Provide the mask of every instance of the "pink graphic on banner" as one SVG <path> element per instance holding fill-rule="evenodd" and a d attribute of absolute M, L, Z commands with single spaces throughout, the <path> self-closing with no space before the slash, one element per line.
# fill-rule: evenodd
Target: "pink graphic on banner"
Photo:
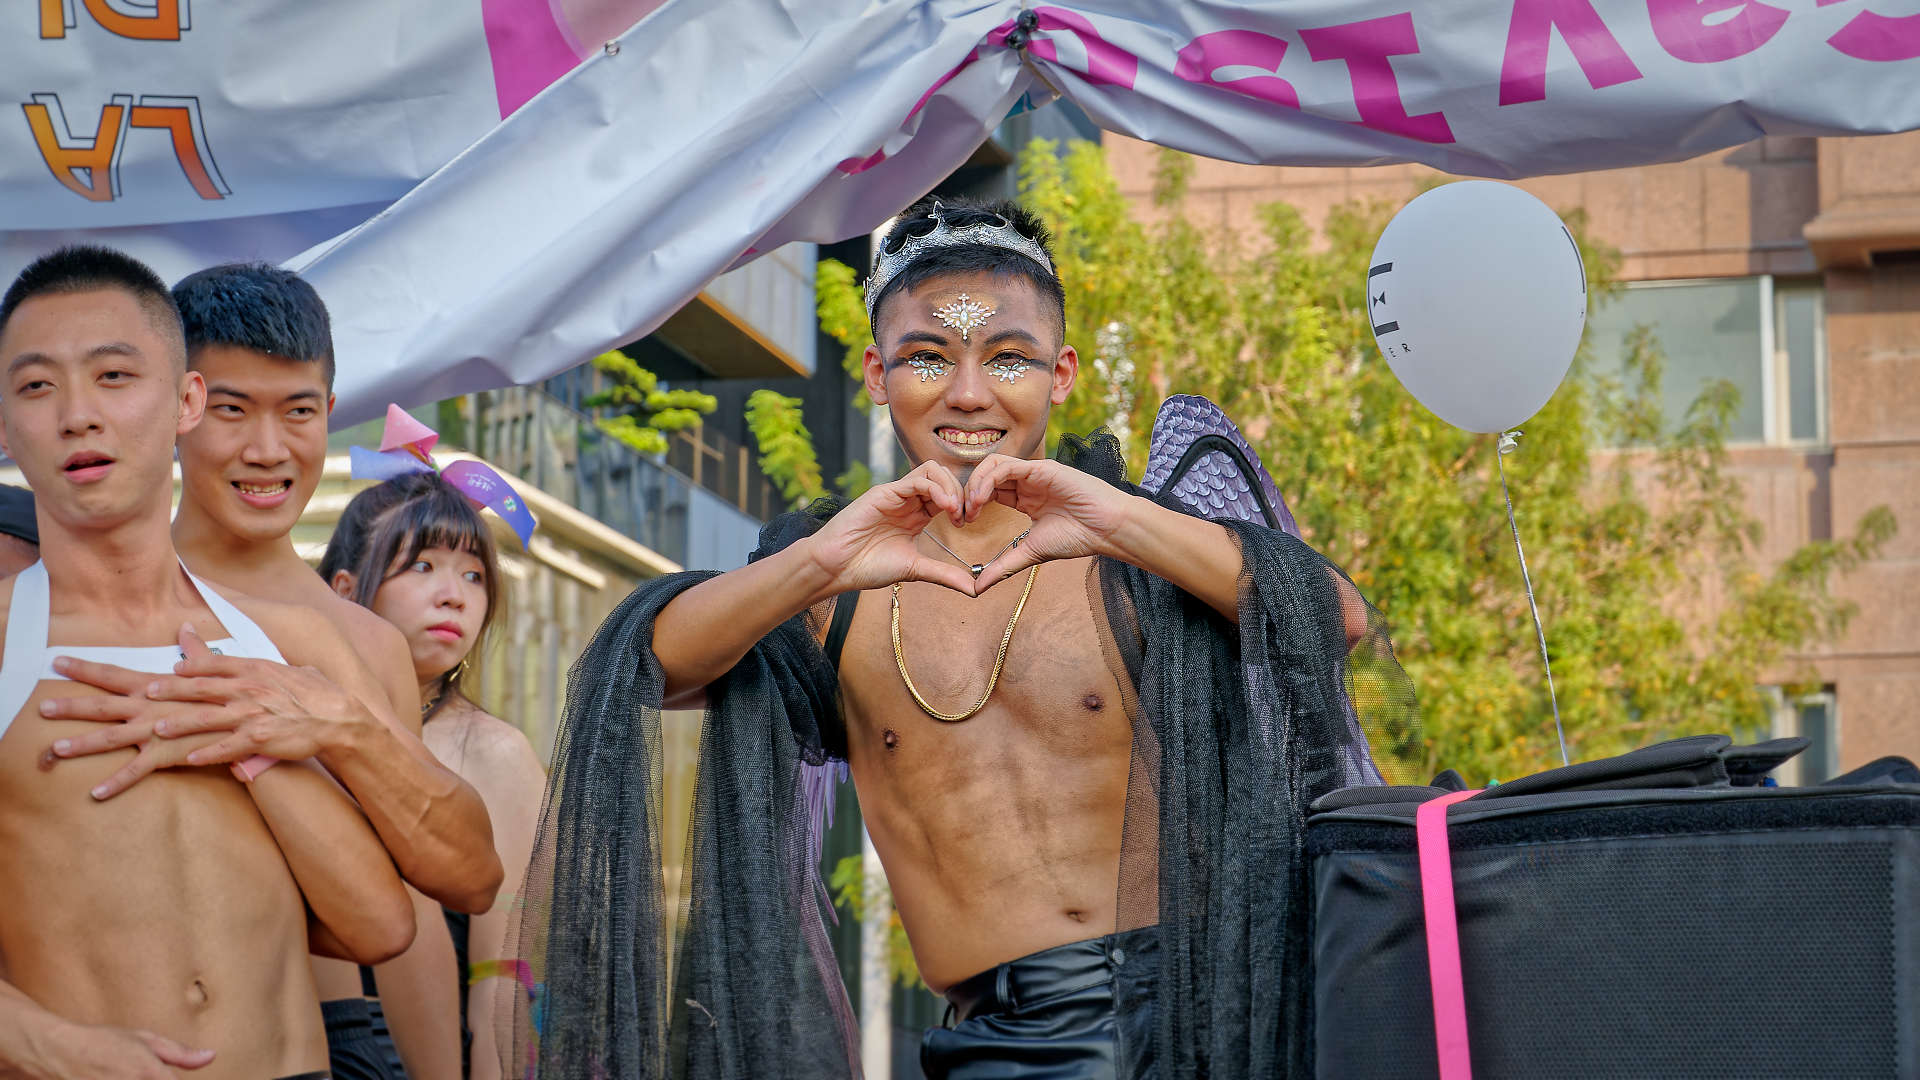
<path fill-rule="evenodd" d="M 1752 0 L 1713 0 L 1705 4 L 1694 0 L 1647 0 L 1653 30 L 1662 47 L 1675 58 L 1688 63 L 1715 63 L 1743 56 L 1766 44 L 1783 26 L 1791 13 L 1783 9 Z"/>
<path fill-rule="evenodd" d="M 1344 60 L 1349 70 L 1360 126 L 1433 143 L 1452 143 L 1455 137 L 1442 112 L 1408 115 L 1402 100 L 1390 56 L 1418 54 L 1419 48 L 1411 12 L 1323 28 L 1300 30 L 1300 36 L 1314 61 Z"/>
<path fill-rule="evenodd" d="M 1868 11 L 1856 16 L 1828 39 L 1829 44 L 1841 53 L 1856 59 L 1878 62 L 1893 62 L 1920 58 L 1920 14 L 1894 17 Z"/>
<path fill-rule="evenodd" d="M 1515 0 L 1500 75 L 1500 106 L 1544 100 L 1546 96 L 1546 73 L 1552 37 L 1557 30 L 1594 90 L 1642 78 L 1642 74 L 1588 0 Z"/>
<path fill-rule="evenodd" d="M 1291 83 L 1275 74 L 1263 74 L 1228 80 L 1217 80 L 1214 73 L 1224 68 L 1249 67 L 1276 73 L 1288 49 L 1288 41 L 1258 31 L 1234 29 L 1201 34 L 1178 52 L 1174 75 L 1186 81 L 1214 87 L 1295 109 L 1300 108 L 1298 95 Z"/>
<path fill-rule="evenodd" d="M 492 61 L 500 115 L 504 119 L 554 81 L 572 69 L 579 60 L 547 0 L 482 0 L 482 21 Z"/>

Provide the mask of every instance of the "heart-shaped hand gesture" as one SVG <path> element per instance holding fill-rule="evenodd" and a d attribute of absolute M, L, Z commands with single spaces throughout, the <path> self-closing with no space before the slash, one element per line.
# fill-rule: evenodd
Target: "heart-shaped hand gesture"
<path fill-rule="evenodd" d="M 942 557 L 927 555 L 915 543 L 917 537 L 938 514 L 946 513 L 957 526 L 963 521 L 962 489 L 946 466 L 928 461 L 897 481 L 874 487 L 834 516 L 812 539 L 815 561 L 833 577 L 840 591 L 877 589 L 903 581 L 926 581 L 972 596 L 977 592 L 970 571 Z"/>
<path fill-rule="evenodd" d="M 1033 522 L 1024 539 L 985 567 L 973 589 L 976 594 L 1040 562 L 1114 554 L 1112 539 L 1122 526 L 1132 500 L 1123 492 L 1093 476 L 1054 460 L 1034 460 L 992 455 L 976 466 L 964 489 L 964 521 L 974 521 L 986 505 L 996 501 L 1028 517 Z"/>

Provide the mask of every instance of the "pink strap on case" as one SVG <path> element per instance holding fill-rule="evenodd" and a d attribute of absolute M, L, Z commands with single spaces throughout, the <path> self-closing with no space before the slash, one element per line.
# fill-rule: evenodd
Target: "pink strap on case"
<path fill-rule="evenodd" d="M 1450 793 L 1422 804 L 1416 811 L 1416 835 L 1429 965 L 1430 984 L 1440 1080 L 1471 1080 L 1471 1066 L 1462 973 L 1446 817 L 1447 808 L 1478 793 L 1478 789 Z"/>

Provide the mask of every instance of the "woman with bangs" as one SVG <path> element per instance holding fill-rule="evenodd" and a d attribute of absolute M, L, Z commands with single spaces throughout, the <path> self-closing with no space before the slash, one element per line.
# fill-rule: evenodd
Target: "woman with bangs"
<path fill-rule="evenodd" d="M 406 474 L 364 490 L 351 501 L 337 525 L 318 569 L 339 595 L 365 606 L 397 627 L 408 642 L 420 687 L 424 742 L 439 760 L 478 790 L 492 820 L 494 841 L 505 872 L 503 889 L 489 912 L 476 916 L 446 913 L 467 986 L 462 1022 L 464 1071 L 471 1080 L 501 1076 L 491 1022 L 498 993 L 511 992 L 522 965 L 502 956 L 515 896 L 528 866 L 546 780 L 544 769 L 523 732 L 485 711 L 466 694 L 463 684 L 472 658 L 498 612 L 499 576 L 495 543 L 478 509 L 436 472 Z"/>

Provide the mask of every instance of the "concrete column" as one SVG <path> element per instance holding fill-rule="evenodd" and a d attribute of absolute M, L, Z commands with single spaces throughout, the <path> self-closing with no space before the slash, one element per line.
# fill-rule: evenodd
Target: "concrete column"
<path fill-rule="evenodd" d="M 892 984 L 887 961 L 889 928 L 892 912 L 890 897 L 877 904 L 872 898 L 888 896 L 885 875 L 870 838 L 862 828 L 862 859 L 865 893 L 869 900 L 862 925 L 860 947 L 861 1057 L 864 1080 L 891 1080 L 891 1014 Z"/>

